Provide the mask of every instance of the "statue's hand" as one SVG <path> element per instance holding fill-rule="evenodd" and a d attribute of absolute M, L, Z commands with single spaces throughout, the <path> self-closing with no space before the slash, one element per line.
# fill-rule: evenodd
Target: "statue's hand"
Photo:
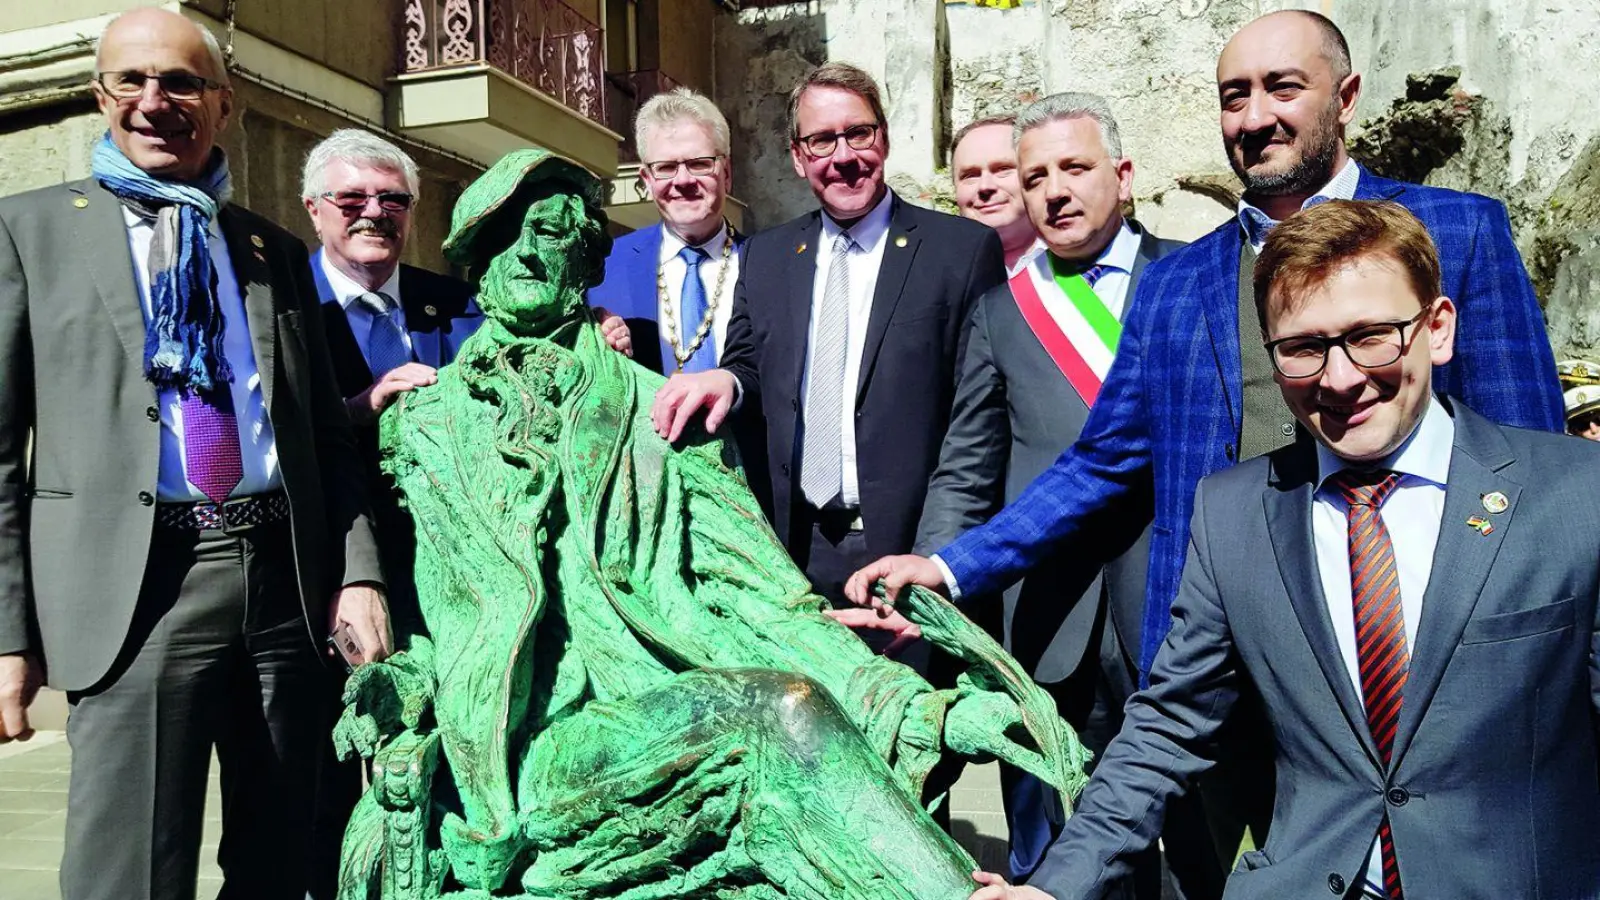
<path fill-rule="evenodd" d="M 424 715 L 429 711 L 434 692 L 433 680 L 425 668 L 415 665 L 416 660 L 407 653 L 401 653 L 381 662 L 369 663 L 358 667 L 346 682 L 343 697 L 345 709 L 333 732 L 335 749 L 342 760 L 358 755 L 371 759 L 386 740 L 404 731 L 417 729 Z"/>

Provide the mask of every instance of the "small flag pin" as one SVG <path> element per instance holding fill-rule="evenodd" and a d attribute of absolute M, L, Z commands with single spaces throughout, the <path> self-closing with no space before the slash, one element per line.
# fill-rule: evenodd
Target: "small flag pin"
<path fill-rule="evenodd" d="M 1489 536 L 1494 530 L 1492 523 L 1487 519 L 1481 516 L 1474 515 L 1467 519 L 1468 526 L 1479 532 L 1483 536 Z"/>
<path fill-rule="evenodd" d="M 1482 503 L 1485 510 L 1492 514 L 1500 514 L 1505 512 L 1509 506 L 1509 501 L 1505 494 L 1501 492 L 1495 491 L 1482 496 Z"/>

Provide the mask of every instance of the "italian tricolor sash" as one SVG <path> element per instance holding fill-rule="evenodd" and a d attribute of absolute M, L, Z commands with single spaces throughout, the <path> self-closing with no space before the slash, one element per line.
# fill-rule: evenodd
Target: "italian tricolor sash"
<path fill-rule="evenodd" d="M 1121 331 L 1120 323 L 1081 274 L 1064 271 L 1051 253 L 1041 252 L 1025 267 L 1012 276 L 1009 285 L 1024 319 L 1062 373 L 1086 404 L 1092 406 L 1113 359 Z M 1054 291 L 1066 300 L 1048 309 L 1042 299 L 1046 291 Z"/>

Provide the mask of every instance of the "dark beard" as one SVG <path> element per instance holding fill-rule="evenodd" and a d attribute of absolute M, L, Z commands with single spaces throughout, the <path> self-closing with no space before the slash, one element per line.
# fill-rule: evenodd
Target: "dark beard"
<path fill-rule="evenodd" d="M 1301 159 L 1286 170 L 1269 174 L 1255 175 L 1243 168 L 1231 151 L 1228 156 L 1230 163 L 1248 195 L 1267 197 L 1276 196 L 1311 194 L 1331 180 L 1341 141 L 1337 127 L 1338 105 L 1336 100 L 1320 120 L 1301 134 Z"/>

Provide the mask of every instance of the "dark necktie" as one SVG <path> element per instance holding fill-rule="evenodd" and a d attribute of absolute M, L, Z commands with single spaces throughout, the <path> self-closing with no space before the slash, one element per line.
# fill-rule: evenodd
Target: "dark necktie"
<path fill-rule="evenodd" d="M 239 435 L 230 386 L 224 383 L 217 390 L 185 394 L 181 402 L 182 426 L 187 480 L 213 503 L 222 504 L 242 479 L 242 459 Z"/>
<path fill-rule="evenodd" d="M 371 315 L 371 325 L 366 345 L 366 358 L 374 381 L 378 380 L 391 370 L 411 361 L 410 352 L 406 345 L 404 329 L 394 315 L 393 300 L 381 292 L 369 292 L 360 295 L 357 300 Z"/>
<path fill-rule="evenodd" d="M 1369 728 L 1384 765 L 1389 765 L 1409 667 L 1409 656 L 1398 574 L 1390 536 L 1378 510 L 1402 479 L 1400 474 L 1384 470 L 1367 471 L 1345 470 L 1330 480 L 1349 504 L 1347 514 L 1350 569 L 1360 681 Z M 1386 814 L 1378 831 L 1385 896 L 1390 900 L 1404 900 L 1389 820 Z"/>
<path fill-rule="evenodd" d="M 700 264 L 709 258 L 702 248 L 685 246 L 678 254 L 685 264 L 685 274 L 680 294 L 680 310 L 678 328 L 679 351 L 686 350 L 693 341 L 708 312 L 709 305 L 704 285 L 699 272 Z M 681 372 L 690 373 L 709 370 L 716 367 L 716 350 L 714 333 L 708 330 L 704 339 L 689 358 L 682 363 Z"/>

